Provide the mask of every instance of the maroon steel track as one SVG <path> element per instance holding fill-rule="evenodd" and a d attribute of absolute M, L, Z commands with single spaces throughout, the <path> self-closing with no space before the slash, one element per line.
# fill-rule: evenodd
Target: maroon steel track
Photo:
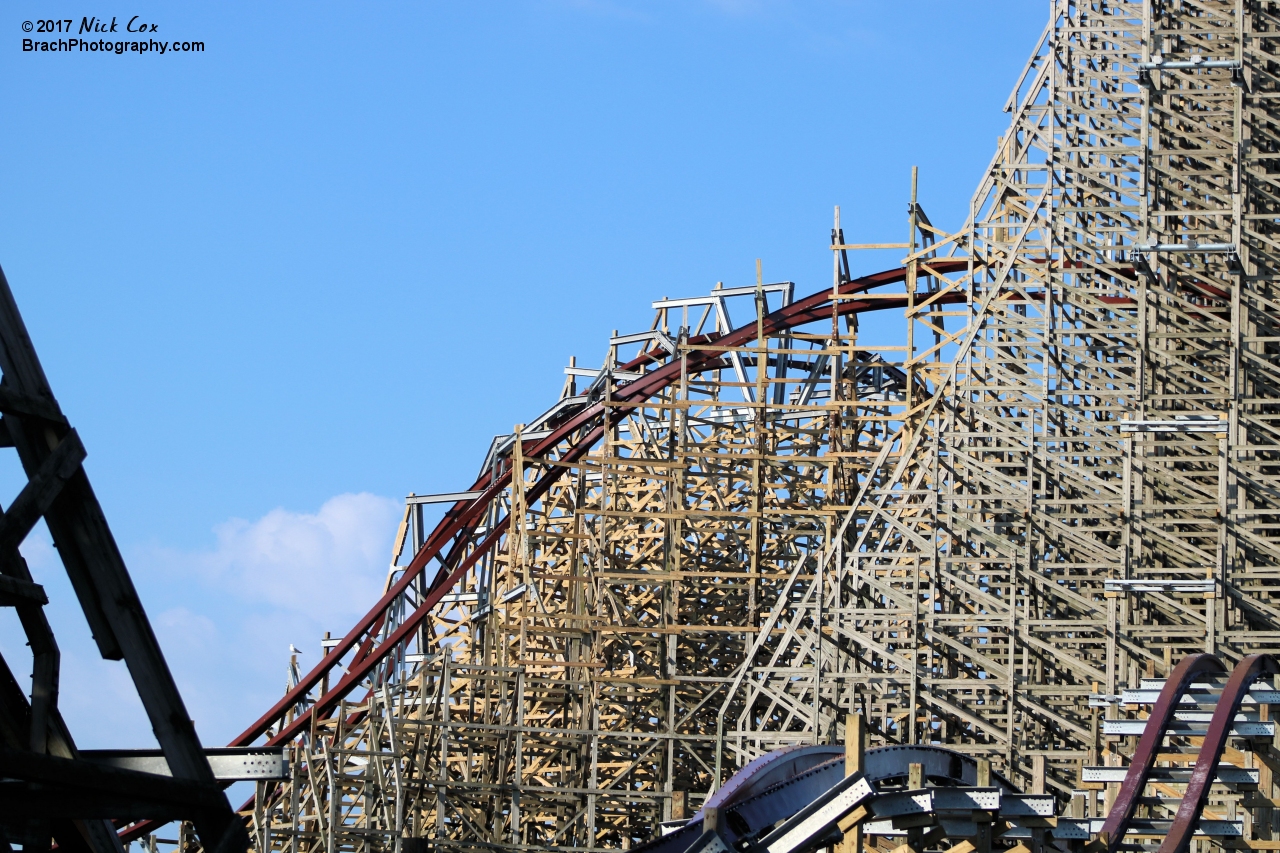
<path fill-rule="evenodd" d="M 461 537 L 478 525 L 490 503 L 510 484 L 511 474 L 509 466 L 494 476 L 484 471 L 469 491 L 482 491 L 478 497 L 454 504 L 440 521 L 399 578 L 345 637 L 275 705 L 228 745 L 249 747 L 339 665 L 342 657 L 359 644 L 359 648 L 344 676 L 317 700 L 310 710 L 267 738 L 267 746 L 287 743 L 310 726 L 312 720 L 331 711 L 386 656 L 408 639 L 444 595 L 498 542 L 510 522 L 506 518 L 491 527 L 486 538 L 448 572 L 441 571 L 433 580 L 424 601 L 375 649 L 376 634 L 383 624 L 386 608 L 418 578 L 449 542 L 458 539 L 445 562 L 452 563 L 462 544 Z M 899 299 L 841 300 L 832 310 L 831 290 L 823 290 L 766 315 L 759 325 L 755 321 L 722 335 L 709 334 L 690 337 L 690 344 L 726 347 L 747 345 L 761 332 L 766 337 L 810 323 L 839 316 L 906 307 L 906 295 Z M 521 442 L 525 458 L 543 457 L 579 429 L 591 428 L 556 462 L 571 462 L 586 454 L 603 435 L 605 407 L 597 401 L 554 428 L 549 435 L 537 442 Z M 679 379 L 681 362 L 673 361 L 614 391 L 615 421 L 634 409 L 616 406 L 616 402 L 639 404 Z M 840 284 L 838 294 L 845 298 L 906 279 L 906 268 L 895 268 Z M 526 491 L 526 501 L 532 503 L 552 486 L 568 468 L 556 464 Z M 720 366 L 721 352 L 694 351 L 685 358 L 685 370 L 696 372 Z M 947 259 L 923 263 L 920 275 L 953 273 L 968 268 L 968 259 Z M 121 829 L 121 841 L 131 841 L 155 830 L 163 822 L 143 821 Z M 963 291 L 940 295 L 917 293 L 918 301 L 931 299 L 937 304 L 951 304 L 966 300 Z M 632 371 L 660 358 L 663 351 L 643 353 L 619 369 Z"/>
<path fill-rule="evenodd" d="M 471 490 L 483 492 L 478 497 L 454 505 L 428 537 L 402 575 L 346 636 L 289 692 L 229 745 L 249 746 L 294 707 L 357 645 L 364 643 L 342 678 L 317 700 L 310 712 L 284 726 L 267 741 L 272 745 L 285 743 L 310 726 L 310 717 L 325 715 L 379 663 L 416 630 L 442 596 L 500 539 L 509 522 L 505 519 L 493 526 L 483 541 L 445 574 L 435 578 L 424 601 L 375 649 L 372 641 L 382 622 L 386 608 L 416 580 L 446 545 L 468 529 L 477 526 L 491 502 L 510 484 L 511 474 L 508 468 L 493 478 L 483 473 Z M 523 451 L 528 458 L 542 458 L 578 430 L 587 431 L 557 462 L 571 462 L 586 454 L 603 435 L 605 407 L 597 401 L 553 429 L 550 434 Z M 831 291 L 826 289 L 764 316 L 762 325 L 765 337 L 832 316 Z M 679 379 L 680 362 L 672 361 L 613 392 L 612 402 L 640 404 Z M 907 272 L 900 268 L 862 277 L 839 286 L 840 296 L 853 296 L 874 288 L 904 281 Z M 690 343 L 730 347 L 746 345 L 757 337 L 757 323 L 753 322 L 725 334 L 699 336 Z M 850 300 L 838 302 L 835 312 L 841 315 L 906 307 L 906 297 L 899 299 Z M 530 503 L 546 492 L 567 469 L 555 465 L 525 493 Z M 721 352 L 694 351 L 687 356 L 687 370 L 697 372 L 720 360 Z M 928 266 L 942 275 L 967 269 L 968 260 L 931 261 Z M 957 292 L 934 298 L 940 305 L 962 301 L 965 294 Z M 653 359 L 645 354 L 624 367 L 632 367 Z M 630 411 L 622 408 L 611 417 L 625 417 Z M 919 294 L 920 299 L 929 299 L 931 294 Z"/>
<path fill-rule="evenodd" d="M 1144 789 L 1169 724 L 1173 719 L 1181 699 L 1189 691 L 1194 680 L 1199 676 L 1220 674 L 1226 669 L 1218 657 L 1208 654 L 1190 655 L 1178 664 L 1168 678 L 1150 715 L 1116 799 L 1102 828 L 1101 835 L 1107 845 L 1108 853 L 1115 853 L 1124 836 Z"/>
<path fill-rule="evenodd" d="M 1158 853 L 1185 853 L 1199 821 L 1236 715 L 1253 682 L 1262 674 L 1275 674 L 1280 672 L 1280 664 L 1269 654 L 1254 654 L 1246 657 L 1234 668 L 1217 704 L 1189 781 L 1169 832 L 1160 846 Z"/>
<path fill-rule="evenodd" d="M 1185 853 L 1199 821 L 1237 713 L 1252 684 L 1260 675 L 1280 673 L 1280 666 L 1271 655 L 1259 654 L 1246 657 L 1234 668 L 1218 700 L 1189 781 L 1169 831 L 1157 853 Z M 1208 653 L 1188 656 L 1178 664 L 1164 686 L 1145 727 L 1127 774 L 1101 832 L 1109 853 L 1116 853 L 1122 842 L 1139 800 L 1149 779 L 1157 755 L 1182 697 L 1187 694 L 1197 676 L 1223 674 L 1226 666 L 1216 657 Z"/>
<path fill-rule="evenodd" d="M 307 712 L 268 737 L 267 745 L 285 744 L 310 726 L 312 720 L 329 712 L 377 665 L 413 634 L 438 602 L 482 556 L 495 546 L 510 523 L 506 518 L 495 524 L 466 558 L 454 563 L 465 546 L 465 535 L 479 526 L 489 505 L 511 482 L 510 465 L 497 472 L 483 472 L 469 491 L 481 491 L 479 497 L 457 503 L 448 510 L 398 579 L 341 641 L 278 702 L 228 745 L 248 746 L 272 728 L 324 678 L 340 665 L 342 656 L 359 646 L 343 677 L 317 700 Z M 750 343 L 759 333 L 766 337 L 810 323 L 841 316 L 904 308 L 908 299 L 841 300 L 832 308 L 831 290 L 823 290 L 766 315 L 760 324 L 752 322 L 722 335 L 709 334 L 690 337 L 692 346 L 738 347 Z M 604 434 L 605 407 L 598 401 L 555 427 L 545 439 L 522 442 L 524 457 L 532 459 L 544 457 L 577 429 L 588 429 L 556 462 L 571 462 L 586 454 Z M 424 572 L 430 560 L 437 558 L 450 542 L 454 543 L 443 561 L 451 570 L 440 569 L 422 603 L 381 643 L 374 646 L 388 606 Z M 614 420 L 628 415 L 635 407 L 617 407 L 618 402 L 638 405 L 678 380 L 682 364 L 674 360 L 613 391 Z M 906 268 L 898 268 L 855 279 L 838 286 L 842 298 L 906 280 Z M 943 259 L 922 262 L 917 275 L 948 274 L 967 269 L 969 259 Z M 695 373 L 720 366 L 722 353 L 693 350 L 686 356 L 684 369 Z M 530 503 L 546 492 L 568 468 L 555 464 L 525 494 Z M 963 291 L 938 295 L 925 292 L 916 294 L 917 303 L 953 304 L 967 300 Z M 669 354 L 663 349 L 647 351 L 619 369 L 636 370 Z M 160 824 L 146 821 L 122 830 L 121 839 L 127 841 L 151 831 Z M 1131 298 L 1100 296 L 1101 303 L 1126 308 L 1135 304 Z"/>
<path fill-rule="evenodd" d="M 313 719 L 327 714 L 377 665 L 413 634 L 439 601 L 483 555 L 494 547 L 508 528 L 507 518 L 493 525 L 485 538 L 462 561 L 454 562 L 465 546 L 465 535 L 479 526 L 490 503 L 511 483 L 510 465 L 497 472 L 483 472 L 469 491 L 481 491 L 479 497 L 457 503 L 448 510 L 398 579 L 368 612 L 297 685 L 228 745 L 249 746 L 282 719 L 290 708 L 297 706 L 319 682 L 341 665 L 342 657 L 359 646 L 343 677 L 317 700 L 307 712 L 268 736 L 267 745 L 285 744 L 309 727 Z M 688 342 L 694 346 L 736 347 L 751 343 L 759 333 L 766 337 L 832 317 L 906 308 L 907 298 L 842 300 L 832 308 L 832 291 L 824 289 L 730 332 L 692 336 Z M 543 440 L 522 442 L 525 458 L 542 458 L 579 429 L 587 430 L 556 462 L 567 464 L 585 455 L 604 434 L 605 407 L 597 401 L 557 426 Z M 384 640 L 374 646 L 388 606 L 426 570 L 427 565 L 452 543 L 444 562 L 451 570 L 440 569 L 422 603 Z M 624 417 L 645 401 L 678 380 L 682 364 L 674 360 L 613 391 L 614 420 Z M 897 268 L 855 279 L 838 286 L 839 296 L 847 297 L 906 280 L 906 268 Z M 692 350 L 686 357 L 684 368 L 693 373 L 721 366 L 722 353 Z M 918 275 L 957 273 L 969 267 L 969 259 L 941 259 L 921 263 Z M 525 494 L 530 503 L 545 493 L 568 468 L 555 464 Z M 953 304 L 967 300 L 964 291 L 938 295 L 925 292 L 916 294 L 916 303 Z M 662 349 L 645 352 L 619 369 L 635 370 L 668 354 Z M 131 840 L 155 829 L 152 822 L 142 822 L 122 831 L 121 840 Z M 1101 296 L 1100 301 L 1119 307 L 1133 305 L 1131 298 Z M 635 407 L 618 407 L 617 403 L 634 403 Z"/>
<path fill-rule="evenodd" d="M 502 537 L 509 521 L 499 521 L 465 559 L 434 579 L 424 600 L 396 630 L 374 650 L 374 638 L 389 604 L 411 584 L 448 543 L 479 523 L 490 503 L 510 484 L 511 474 L 508 466 L 493 479 L 486 471 L 469 490 L 482 492 L 478 497 L 454 505 L 428 537 L 403 574 L 355 627 L 288 693 L 229 745 L 248 747 L 308 694 L 358 642 L 362 645 L 343 678 L 318 700 L 308 713 L 269 738 L 268 745 L 284 744 L 309 726 L 309 717 L 327 714 L 370 671 L 417 628 L 442 596 Z M 832 310 L 831 291 L 823 290 L 766 315 L 758 326 L 754 321 L 722 335 L 701 335 L 689 339 L 693 346 L 738 347 L 751 343 L 759 333 L 766 337 L 807 324 L 838 316 L 905 308 L 908 299 L 841 300 Z M 604 434 L 604 406 L 597 401 L 557 426 L 542 440 L 523 443 L 525 458 L 542 458 L 579 429 L 589 429 L 557 462 L 573 462 L 587 453 Z M 618 402 L 640 404 L 678 380 L 682 364 L 673 360 L 613 392 L 614 419 L 627 416 L 633 408 L 617 407 Z M 838 295 L 846 297 L 905 280 L 906 269 L 898 267 L 841 284 Z M 687 355 L 685 369 L 695 373 L 718 366 L 722 355 L 719 351 L 692 351 Z M 567 470 L 559 464 L 545 473 L 525 494 L 530 503 L 546 492 Z M 967 259 L 932 260 L 923 266 L 941 275 L 962 271 L 970 265 Z M 942 305 L 965 301 L 966 295 L 959 291 L 941 295 L 918 293 L 916 299 Z M 655 353 L 645 353 L 620 368 L 632 370 L 657 359 Z M 1132 299 L 1101 297 L 1106 301 L 1131 306 Z"/>
<path fill-rule="evenodd" d="M 509 525 L 508 518 L 497 522 L 467 557 L 434 578 L 423 601 L 383 642 L 374 645 L 388 606 L 412 584 L 451 541 L 458 540 L 445 561 L 451 564 L 463 541 L 460 537 L 479 525 L 488 506 L 511 482 L 509 465 L 494 476 L 484 471 L 469 490 L 482 492 L 478 497 L 454 504 L 440 521 L 399 578 L 342 640 L 277 703 L 228 745 L 249 746 L 298 705 L 321 680 L 339 666 L 343 655 L 360 646 L 343 677 L 317 700 L 310 710 L 268 737 L 267 745 L 283 745 L 311 726 L 311 721 L 330 712 L 373 668 L 413 634 L 437 603 L 483 555 L 495 546 Z M 710 334 L 691 337 L 689 344 L 731 348 L 751 343 L 760 332 L 766 337 L 830 317 L 905 308 L 907 299 L 841 300 L 832 310 L 832 292 L 825 289 L 764 316 L 760 324 L 753 322 L 721 335 Z M 604 434 L 605 407 L 598 401 L 555 427 L 545 439 L 521 443 L 525 458 L 542 458 L 578 429 L 588 430 L 556 462 L 571 462 L 586 454 Z M 614 421 L 634 410 L 616 403 L 641 403 L 680 379 L 681 363 L 674 360 L 613 391 Z M 839 296 L 847 297 L 906 280 L 906 268 L 898 268 L 855 279 L 838 286 Z M 692 373 L 719 366 L 723 353 L 694 350 L 685 358 L 685 369 Z M 968 258 L 923 262 L 918 275 L 954 273 L 968 268 Z M 546 492 L 568 468 L 556 464 L 525 492 L 529 504 Z M 142 821 L 120 831 L 121 841 L 130 841 L 155 830 L 162 822 Z M 931 300 L 938 305 L 965 301 L 965 292 L 942 294 L 918 293 L 917 301 Z M 659 359 L 664 351 L 643 353 L 619 369 L 634 370 Z"/>

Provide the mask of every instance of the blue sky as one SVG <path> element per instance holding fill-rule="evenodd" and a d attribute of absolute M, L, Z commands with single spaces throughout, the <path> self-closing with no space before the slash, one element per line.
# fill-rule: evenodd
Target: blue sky
<path fill-rule="evenodd" d="M 957 227 L 1007 118 L 1000 110 L 1047 17 L 1047 2 L 827 2 L 823 0 L 537 0 L 484 3 L 149 3 L 110 7 L 8 1 L 0 18 L 0 76 L 6 132 L 0 135 L 0 259 L 57 395 L 90 452 L 86 465 L 206 744 L 225 743 L 282 691 L 289 642 L 315 662 L 322 630 L 341 634 L 380 590 L 403 495 L 469 486 L 491 438 L 553 403 L 569 356 L 596 367 L 611 331 L 648 328 L 651 300 L 751 282 L 760 257 L 768 280 L 793 279 L 802 295 L 829 284 L 831 207 L 841 204 L 847 240 L 905 240 L 910 166 L 921 166 L 921 201 L 938 226 Z M 64 713 L 83 746 L 148 746 L 152 741 L 122 665 L 98 662 L 59 565 L 41 530 L 23 548 L 54 600 L 48 609 L 64 653 Z M 54 17 L 155 21 L 154 39 L 203 40 L 205 52 L 159 55 L 23 54 L 21 22 Z M 17 673 L 30 672 L 15 617 L 0 612 L 0 650 Z M 0 502 L 16 495 L 18 467 L 0 456 Z M 855 259 L 863 272 L 894 265 L 894 255 Z"/>

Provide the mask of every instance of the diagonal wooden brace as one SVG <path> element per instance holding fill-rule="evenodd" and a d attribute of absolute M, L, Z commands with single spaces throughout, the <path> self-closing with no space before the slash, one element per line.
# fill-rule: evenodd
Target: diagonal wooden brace
<path fill-rule="evenodd" d="M 38 417 L 56 423 L 65 423 L 66 420 L 55 401 L 51 399 L 19 392 L 6 383 L 0 385 L 0 412 Z"/>
<path fill-rule="evenodd" d="M 0 555 L 7 555 L 23 541 L 40 517 L 46 513 L 66 483 L 77 471 L 86 456 L 86 452 L 75 430 L 71 429 L 63 437 L 51 454 L 45 459 L 0 520 Z"/>

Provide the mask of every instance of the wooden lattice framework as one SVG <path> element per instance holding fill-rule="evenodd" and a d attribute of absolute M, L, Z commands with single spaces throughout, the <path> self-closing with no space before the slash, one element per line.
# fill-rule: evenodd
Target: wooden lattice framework
<path fill-rule="evenodd" d="M 853 282 L 837 217 L 832 288 L 795 322 L 772 323 L 793 299 L 790 284 L 718 289 L 703 297 L 658 301 L 651 331 L 613 339 L 600 372 L 571 367 L 561 401 L 544 416 L 495 442 L 474 491 L 458 498 L 434 540 L 421 526 L 421 503 L 410 500 L 384 602 L 241 741 L 267 736 L 294 744 L 293 781 L 259 791 L 251 812 L 260 850 L 396 850 L 425 838 L 437 849 L 627 849 L 697 803 L 745 761 L 784 744 L 842 739 L 844 714 L 863 714 L 873 743 L 934 742 L 987 757 L 1014 782 L 1071 796 L 1083 765 L 1119 761 L 1125 747 L 1101 734 L 1100 720 L 1120 714 L 1116 693 L 1202 649 L 1231 659 L 1274 647 L 1280 632 L 1280 252 L 1277 191 L 1280 10 L 1274 0 L 1053 0 L 1050 21 L 1007 103 L 1012 120 L 974 196 L 969 221 L 953 233 L 936 229 L 913 199 L 901 273 Z M 901 346 L 861 346 L 855 312 L 881 308 L 903 312 Z M 1259 815 L 1260 838 L 1272 838 L 1270 811 Z"/>

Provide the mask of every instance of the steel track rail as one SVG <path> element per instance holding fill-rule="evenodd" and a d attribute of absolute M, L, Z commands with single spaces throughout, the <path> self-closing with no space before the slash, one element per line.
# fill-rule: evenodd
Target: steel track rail
<path fill-rule="evenodd" d="M 475 498 L 458 502 L 448 509 L 399 578 L 345 636 L 291 690 L 227 746 L 246 747 L 273 728 L 327 676 L 342 668 L 340 660 L 355 648 L 356 653 L 341 679 L 319 698 L 309 710 L 268 737 L 266 745 L 286 744 L 311 726 L 312 720 L 326 715 L 380 663 L 410 637 L 437 604 L 481 557 L 497 545 L 509 525 L 509 517 L 499 520 L 465 558 L 466 536 L 481 524 L 490 505 L 511 483 L 510 464 L 499 470 L 483 472 L 468 490 L 482 492 Z M 726 333 L 692 336 L 688 342 L 693 346 L 737 347 L 750 343 L 760 334 L 765 337 L 833 317 L 906 308 L 907 298 L 846 299 L 876 288 L 906 281 L 906 267 L 887 270 L 845 282 L 836 289 L 841 299 L 832 310 L 832 291 L 824 289 Z M 587 454 L 604 435 L 606 406 L 597 401 L 553 428 L 545 438 L 521 443 L 523 454 L 529 460 L 542 459 L 580 430 L 582 434 L 524 494 L 528 504 L 540 497 L 568 470 L 567 464 Z M 682 364 L 676 359 L 613 391 L 614 421 L 628 415 L 643 402 L 679 380 Z M 385 622 L 387 610 L 446 548 L 445 566 L 432 581 L 425 599 L 380 644 L 376 638 Z M 685 369 L 692 374 L 720 367 L 720 352 L 693 351 L 686 358 Z M 966 270 L 971 262 L 966 258 L 931 260 L 924 267 L 942 275 Z M 644 352 L 619 368 L 620 372 L 635 370 L 671 354 L 662 349 Z M 161 824 L 146 820 L 121 829 L 120 840 L 129 842 L 155 830 Z M 937 295 L 921 293 L 915 295 L 941 305 L 966 301 L 964 292 Z M 618 407 L 617 403 L 633 403 L 633 407 Z"/>
<path fill-rule="evenodd" d="M 490 505 L 511 483 L 510 466 L 493 476 L 485 472 L 468 491 L 481 491 L 476 498 L 456 503 L 439 522 L 400 577 L 358 623 L 344 637 L 294 688 L 228 745 L 237 747 L 252 744 L 306 697 L 321 680 L 340 666 L 341 659 L 358 646 L 356 657 L 339 680 L 309 710 L 268 738 L 270 746 L 287 742 L 310 726 L 311 717 L 327 715 L 370 671 L 415 631 L 439 601 L 485 553 L 494 548 L 508 528 L 509 517 L 497 522 L 469 554 L 433 580 L 425 600 L 381 643 L 375 642 L 389 605 L 409 587 L 450 543 L 478 525 Z M 829 317 L 905 308 L 908 299 L 841 300 L 832 311 L 832 292 L 825 289 L 764 316 L 762 323 L 751 322 L 721 335 L 706 335 L 691 339 L 690 343 L 734 347 L 751 343 L 759 333 L 768 338 L 784 331 Z M 526 492 L 526 501 L 532 502 L 546 492 L 567 470 L 566 464 L 584 456 L 605 433 L 605 406 L 598 401 L 565 421 L 523 452 L 528 459 L 546 458 L 550 452 L 581 430 L 582 435 L 555 461 L 562 464 L 551 467 Z M 625 417 L 632 409 L 617 406 L 618 402 L 638 406 L 679 379 L 681 364 L 674 360 L 613 392 L 614 419 Z M 906 268 L 897 268 L 849 281 L 837 288 L 841 297 L 855 296 L 878 287 L 905 281 Z M 690 352 L 686 369 L 696 373 L 711 368 L 721 360 L 718 352 Z M 929 267 L 941 274 L 961 271 L 969 266 L 969 259 L 931 261 Z M 620 369 L 632 369 L 656 358 L 647 352 Z M 953 293 L 934 300 L 940 305 L 964 300 L 965 293 Z"/>
<path fill-rule="evenodd" d="M 496 546 L 509 527 L 509 517 L 496 522 L 468 555 L 455 561 L 465 546 L 464 535 L 478 526 L 489 506 L 511 483 L 510 465 L 495 474 L 483 472 L 469 490 L 482 492 L 476 498 L 460 501 L 447 511 L 403 573 L 376 604 L 296 686 L 227 746 L 248 746 L 269 729 L 341 663 L 341 658 L 359 644 L 359 649 L 345 675 L 304 714 L 269 738 L 268 746 L 286 743 L 309 726 L 311 716 L 325 716 L 379 663 L 415 631 L 437 603 L 486 553 Z M 824 289 L 729 332 L 695 336 L 689 342 L 691 346 L 741 347 L 761 336 L 766 337 L 833 317 L 907 308 L 907 297 L 852 300 L 846 298 L 906 279 L 907 268 L 895 268 L 852 280 L 838 286 L 840 301 L 832 311 L 832 291 Z M 543 439 L 521 444 L 526 460 L 546 459 L 549 453 L 581 429 L 583 433 L 525 493 L 526 503 L 539 499 L 568 469 L 568 464 L 586 455 L 605 434 L 605 405 L 596 401 L 551 430 Z M 444 563 L 453 567 L 436 575 L 423 602 L 383 642 L 374 645 L 388 606 L 416 580 L 451 541 L 455 543 Z M 624 418 L 647 400 L 679 380 L 681 363 L 673 360 L 612 393 L 613 421 Z M 720 367 L 720 352 L 695 351 L 687 355 L 685 369 L 692 374 Z M 928 269 L 941 275 L 967 270 L 971 261 L 964 258 L 929 261 Z M 938 306 L 966 301 L 963 291 L 938 295 L 918 292 L 916 299 L 929 299 Z M 665 351 L 647 351 L 618 369 L 629 372 L 661 358 Z"/>
<path fill-rule="evenodd" d="M 1197 654 L 1183 659 L 1170 674 L 1154 706 L 1114 803 L 1102 828 L 1101 835 L 1109 853 L 1116 853 L 1131 821 L 1154 765 L 1168 727 L 1183 696 L 1190 692 L 1191 686 L 1197 677 L 1221 674 L 1226 668 L 1216 656 L 1209 654 Z"/>
<path fill-rule="evenodd" d="M 285 744 L 310 727 L 312 720 L 327 715 L 378 665 L 412 635 L 439 602 L 485 554 L 494 549 L 508 529 L 510 518 L 503 518 L 488 529 L 485 538 L 467 554 L 468 536 L 481 525 L 490 505 L 511 483 L 510 464 L 482 473 L 467 491 L 480 492 L 475 498 L 458 502 L 448 509 L 398 579 L 344 637 L 291 690 L 227 746 L 246 747 L 271 730 L 327 676 L 341 670 L 345 674 L 304 713 L 268 736 L 267 745 Z M 690 346 L 735 347 L 828 318 L 906 308 L 907 298 L 848 299 L 876 288 L 906 281 L 906 267 L 887 270 L 845 282 L 836 289 L 841 300 L 832 308 L 832 290 L 824 289 L 726 333 L 691 336 Z M 581 433 L 526 493 L 526 502 L 535 501 L 560 479 L 571 463 L 587 454 L 604 435 L 606 407 L 597 400 L 561 422 L 544 438 L 522 442 L 523 455 L 530 461 L 543 459 L 577 432 Z M 675 359 L 612 392 L 613 422 L 625 417 L 647 400 L 679 380 L 681 363 Z M 430 583 L 427 595 L 393 632 L 378 642 L 389 606 L 413 584 L 442 553 L 444 566 Z M 686 356 L 684 369 L 693 374 L 722 366 L 721 352 L 692 351 Z M 661 347 L 644 352 L 617 369 L 631 372 L 673 355 Z M 929 260 L 927 270 L 942 275 L 963 271 L 970 266 L 970 258 Z M 916 297 L 942 306 L 967 301 L 964 291 L 941 295 L 917 292 Z M 154 828 L 140 823 L 123 831 L 123 840 L 135 838 Z M 1102 297 L 1115 307 L 1130 307 L 1133 300 Z M 348 666 L 342 668 L 342 658 L 355 648 L 356 652 Z"/>
<path fill-rule="evenodd" d="M 1236 715 L 1253 682 L 1261 675 L 1280 673 L 1280 665 L 1270 654 L 1255 654 L 1243 658 L 1233 670 L 1219 698 L 1195 765 L 1169 832 L 1160 846 L 1158 853 L 1185 853 L 1198 824 Z"/>
<path fill-rule="evenodd" d="M 1270 654 L 1256 654 L 1244 658 L 1233 670 L 1218 700 L 1194 767 L 1171 826 L 1157 853 L 1185 853 L 1197 827 L 1237 714 L 1254 681 L 1261 675 L 1280 673 L 1280 665 Z M 1157 755 L 1172 723 L 1182 697 L 1189 693 L 1195 680 L 1206 675 L 1220 675 L 1227 670 L 1219 658 L 1210 654 L 1197 654 L 1186 658 L 1178 664 L 1163 687 L 1146 725 L 1120 790 L 1100 833 L 1109 853 L 1118 853 L 1146 785 L 1151 778 Z"/>

